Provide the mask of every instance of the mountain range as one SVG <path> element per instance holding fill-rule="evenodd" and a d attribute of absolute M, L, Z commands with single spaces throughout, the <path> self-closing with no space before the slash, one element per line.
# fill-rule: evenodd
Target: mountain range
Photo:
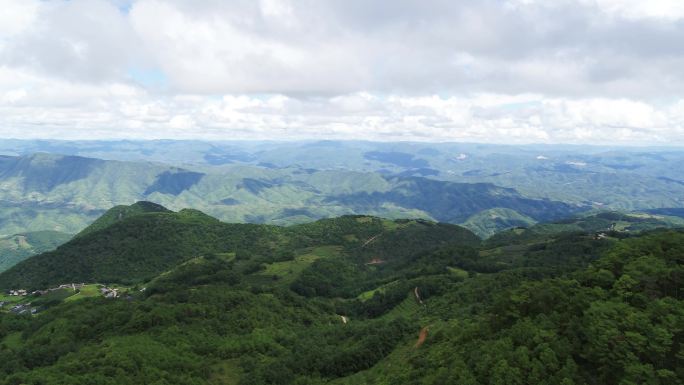
<path fill-rule="evenodd" d="M 526 197 L 514 189 L 501 187 L 488 183 L 460 183 L 419 177 L 346 170 L 317 170 L 292 167 L 275 169 L 252 165 L 182 168 L 156 163 L 105 160 L 72 156 L 35 154 L 26 156 L 6 156 L 0 159 L 0 233 L 11 234 L 23 231 L 49 230 L 76 233 L 113 205 L 128 204 L 143 199 L 153 201 L 173 209 L 196 207 L 225 221 L 282 224 L 301 223 L 344 214 L 369 214 L 392 218 L 411 217 L 454 223 L 466 223 L 470 217 L 495 208 L 509 209 L 506 213 L 529 223 L 563 217 L 589 207 L 581 204 Z"/>
<path fill-rule="evenodd" d="M 503 231 L 484 241 L 462 226 L 417 219 L 386 219 L 364 215 L 349 215 L 285 227 L 263 224 L 225 223 L 195 209 L 173 211 L 150 201 L 114 207 L 57 249 L 33 256 L 0 274 L 0 289 L 37 291 L 25 296 L 5 296 L 0 311 L 0 384 L 259 384 L 534 384 L 681 384 L 684 301 L 679 287 L 683 277 L 684 235 L 667 216 L 605 212 Z"/>
<path fill-rule="evenodd" d="M 670 223 L 684 216 L 684 175 L 678 166 L 684 159 L 684 152 L 665 148 L 624 148 L 541 145 L 514 146 L 443 143 L 387 143 L 343 141 L 277 142 L 119 141 L 58 141 L 0 140 L 0 175 L 0 236 L 5 238 L 28 233 L 57 234 L 76 234 L 114 205 L 129 205 L 140 200 L 152 201 L 174 210 L 192 206 L 223 221 L 283 225 L 299 224 L 342 215 L 373 215 L 388 218 L 417 218 L 463 225 L 484 239 L 507 228 L 526 227 L 575 215 L 585 215 L 605 211 L 659 215 Z M 18 247 L 16 242 L 0 242 L 0 270 L 43 248 Z M 50 241 L 54 247 L 68 239 L 60 235 Z"/>
<path fill-rule="evenodd" d="M 405 176 L 419 176 L 433 179 L 463 183 L 491 183 L 498 186 L 513 188 L 529 198 L 542 198 L 576 204 L 589 204 L 609 209 L 632 210 L 659 208 L 684 207 L 684 173 L 679 166 L 684 160 L 684 152 L 677 148 L 585 146 L 573 145 L 497 145 L 458 143 L 380 142 L 346 141 L 296 141 L 292 142 L 250 141 L 203 142 L 197 141 L 70 141 L 39 140 L 0 140 L 0 154 L 15 155 L 29 155 L 40 152 L 112 160 L 157 162 L 184 168 L 220 168 L 227 165 L 249 165 L 275 169 L 289 168 L 356 171 Z"/>

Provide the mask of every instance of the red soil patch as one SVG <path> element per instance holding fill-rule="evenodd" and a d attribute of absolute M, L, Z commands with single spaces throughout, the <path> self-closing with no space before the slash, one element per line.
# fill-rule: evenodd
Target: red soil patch
<path fill-rule="evenodd" d="M 427 337 L 428 333 L 428 327 L 424 327 L 420 330 L 419 335 L 419 337 L 414 347 L 417 348 L 421 346 L 425 341 Z"/>

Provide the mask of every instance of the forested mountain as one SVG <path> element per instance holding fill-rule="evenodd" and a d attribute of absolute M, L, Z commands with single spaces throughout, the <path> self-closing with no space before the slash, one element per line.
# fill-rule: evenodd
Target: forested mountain
<path fill-rule="evenodd" d="M 0 312 L 0 384 L 412 384 L 682 384 L 684 321 L 684 233 L 675 230 L 630 228 L 640 219 L 607 213 L 541 225 L 482 241 L 463 227 L 420 220 L 390 220 L 366 216 L 346 216 L 286 227 L 223 223 L 195 210 L 172 211 L 145 202 L 129 207 L 115 207 L 92 227 L 54 251 L 31 258 L 0 275 L 1 287 L 43 289 L 74 280 L 88 284 L 25 297 L 6 297 L 12 306 L 38 310 L 35 315 Z M 100 282 L 117 289 L 116 298 L 104 298 L 89 287 Z"/>
<path fill-rule="evenodd" d="M 77 233 L 113 205 L 128 205 L 140 200 L 150 200 L 175 210 L 192 206 L 224 221 L 286 225 L 349 214 L 365 214 L 393 218 L 419 218 L 465 225 L 483 238 L 507 228 L 558 219 L 586 209 L 640 212 L 655 210 L 664 215 L 684 216 L 684 175 L 679 166 L 684 160 L 684 152 L 675 149 L 542 145 L 512 146 L 457 143 L 436 143 L 337 141 L 263 142 L 255 141 L 212 142 L 190 141 L 104 141 L 0 140 L 0 172 L 0 236 L 43 230 Z"/>
<path fill-rule="evenodd" d="M 185 168 L 145 162 L 109 161 L 82 157 L 45 154 L 35 154 L 27 156 L 0 158 L 0 234 L 14 234 L 18 232 L 48 230 L 77 233 L 106 210 L 115 205 L 127 205 L 140 200 L 150 200 L 176 210 L 186 207 L 196 207 L 224 221 L 279 224 L 301 223 L 347 214 L 366 214 L 393 218 L 412 217 L 461 224 L 484 210 L 503 208 L 507 214 L 526 217 L 533 221 L 556 219 L 584 209 L 587 205 L 566 203 L 540 198 L 527 198 L 511 188 L 503 188 L 487 183 L 457 183 L 411 176 L 386 175 L 378 173 L 342 170 L 314 170 L 295 167 L 276 169 L 255 165 L 195 166 Z M 499 228 L 496 221 L 491 227 Z"/>
<path fill-rule="evenodd" d="M 26 287 L 33 290 L 69 282 L 111 282 L 133 284 L 146 281 L 189 259 L 210 254 L 257 255 L 267 259 L 291 258 L 291 249 L 324 245 L 350 246 L 372 237 L 379 238 L 366 246 L 362 254 L 366 259 L 379 258 L 389 261 L 398 258 L 411 250 L 412 245 L 431 242 L 437 246 L 447 239 L 458 240 L 468 245 L 479 244 L 479 239 L 469 231 L 458 226 L 420 221 L 413 221 L 398 223 L 370 217 L 345 217 L 323 220 L 310 224 L 287 228 L 268 225 L 244 224 L 227 224 L 196 210 L 186 209 L 175 212 L 149 202 L 139 202 L 130 206 L 119 206 L 111 209 L 73 239 L 55 250 L 33 257 L 0 274 L 0 289 Z"/>
<path fill-rule="evenodd" d="M 617 212 L 586 213 L 586 214 L 561 220 L 538 224 L 527 227 L 518 227 L 505 231 L 498 232 L 486 240 L 488 245 L 524 243 L 530 239 L 536 239 L 540 237 L 551 236 L 564 233 L 593 233 L 597 236 L 615 236 L 621 234 L 637 233 L 648 230 L 684 227 L 684 218 L 675 216 L 669 216 L 639 213 L 640 214 L 629 214 Z"/>
<path fill-rule="evenodd" d="M 515 189 L 528 198 L 542 198 L 574 204 L 592 204 L 602 208 L 625 210 L 684 207 L 684 171 L 679 166 L 684 160 L 684 151 L 674 148 L 549 145 L 519 145 L 513 146 L 464 143 L 372 142 L 356 141 L 296 141 L 292 142 L 260 141 L 204 142 L 196 141 L 63 141 L 0 140 L 0 153 L 11 155 L 28 155 L 38 152 L 81 156 L 101 159 L 160 162 L 183 168 L 219 168 L 240 165 L 259 166 L 272 169 L 295 168 L 315 170 L 338 170 L 425 177 L 433 179 L 465 183 L 487 183 Z"/>

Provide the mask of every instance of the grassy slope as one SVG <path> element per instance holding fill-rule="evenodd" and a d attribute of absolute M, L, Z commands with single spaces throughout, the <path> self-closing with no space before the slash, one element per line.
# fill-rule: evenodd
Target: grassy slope
<path fill-rule="evenodd" d="M 72 235 L 54 231 L 40 231 L 38 232 L 31 232 L 0 238 L 0 273 L 25 259 L 33 255 L 45 252 L 51 250 L 68 241 Z"/>

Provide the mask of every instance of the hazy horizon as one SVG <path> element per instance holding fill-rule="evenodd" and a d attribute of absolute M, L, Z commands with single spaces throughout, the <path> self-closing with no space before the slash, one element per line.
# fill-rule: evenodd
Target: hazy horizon
<path fill-rule="evenodd" d="M 300 138 L 290 139 L 286 138 L 268 139 L 241 138 L 227 139 L 179 138 L 135 138 L 131 139 L 123 138 L 66 139 L 62 139 L 46 137 L 28 138 L 11 137 L 0 139 L 0 143 L 13 141 L 22 142 L 33 142 L 94 143 L 98 142 L 105 143 L 118 143 L 125 142 L 136 143 L 167 142 L 191 142 L 211 144 L 229 144 L 240 143 L 263 144 L 295 144 L 299 143 L 308 144 L 327 142 L 376 144 L 389 145 L 395 144 L 400 145 L 421 145 L 426 146 L 435 145 L 440 146 L 445 145 L 481 146 L 523 148 L 546 147 L 546 148 L 563 147 L 579 149 L 580 148 L 590 148 L 599 150 L 606 149 L 626 150 L 673 151 L 684 150 L 684 144 L 672 143 L 645 144 L 635 143 L 604 144 L 600 143 L 572 143 L 568 142 L 548 143 L 539 142 L 517 143 L 461 141 L 409 140 L 399 140 L 324 138 Z"/>

